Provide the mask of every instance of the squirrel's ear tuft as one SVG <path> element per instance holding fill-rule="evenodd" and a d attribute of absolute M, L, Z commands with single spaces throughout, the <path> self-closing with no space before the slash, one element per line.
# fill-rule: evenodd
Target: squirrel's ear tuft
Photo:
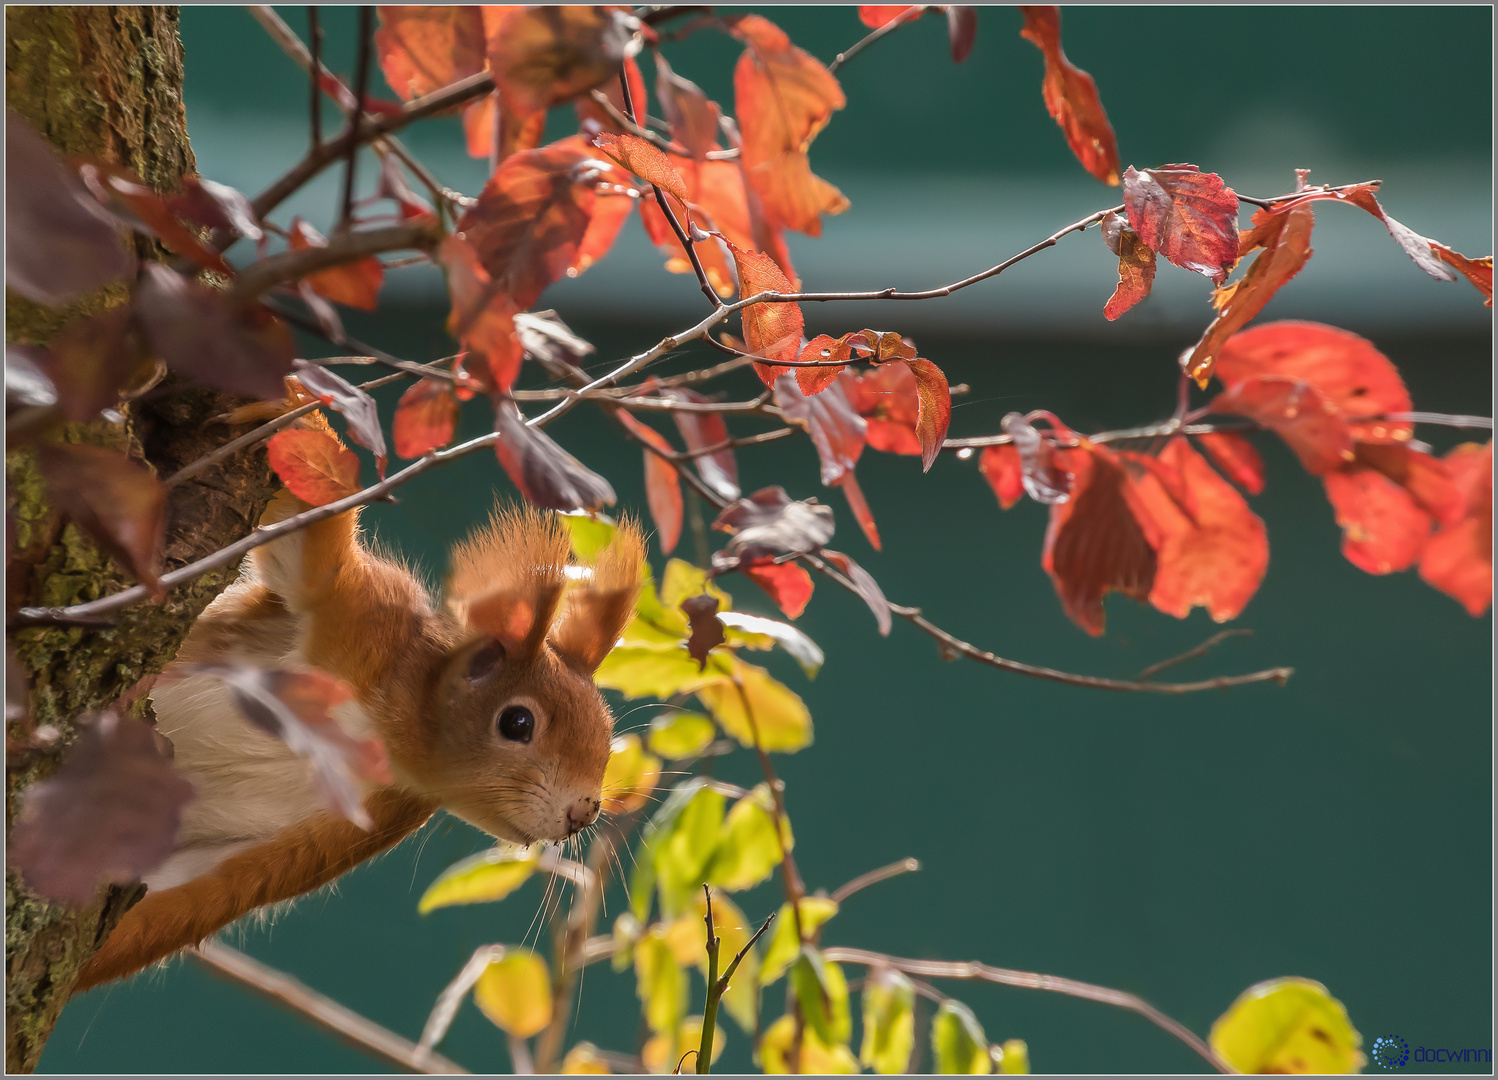
<path fill-rule="evenodd" d="M 599 555 L 592 569 L 591 581 L 573 586 L 564 613 L 552 635 L 552 645 L 569 661 L 591 673 L 601 664 L 632 617 L 641 584 L 644 553 L 643 533 L 637 521 L 621 516 L 609 544 Z"/>
<path fill-rule="evenodd" d="M 488 524 L 454 548 L 447 594 L 450 609 L 465 628 L 490 635 L 504 646 L 507 654 L 520 661 L 533 659 L 540 651 L 551 628 L 565 584 L 569 545 L 567 534 L 555 516 L 525 505 L 496 509 Z"/>

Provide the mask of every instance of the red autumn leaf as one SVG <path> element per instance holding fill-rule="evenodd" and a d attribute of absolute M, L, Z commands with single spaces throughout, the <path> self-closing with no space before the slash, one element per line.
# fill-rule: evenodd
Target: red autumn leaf
<path fill-rule="evenodd" d="M 1375 468 L 1356 462 L 1321 477 L 1338 524 L 1343 531 L 1341 550 L 1351 563 L 1370 574 L 1385 574 L 1406 570 L 1417 561 L 1424 550 L 1432 528 L 1432 518 L 1418 504 L 1410 492 Z"/>
<path fill-rule="evenodd" d="M 294 495 L 313 506 L 323 506 L 361 491 L 358 457 L 331 435 L 323 431 L 292 429 L 278 432 L 266 443 L 271 466 L 284 484 Z"/>
<path fill-rule="evenodd" d="M 466 106 L 463 113 L 463 124 L 469 156 L 482 159 L 493 157 L 501 161 L 516 152 L 535 149 L 539 146 L 545 132 L 546 112 L 537 112 L 523 119 L 505 114 L 498 117 L 502 144 L 498 153 L 493 152 L 497 111 L 502 112 L 499 96 L 495 93 L 479 99 Z"/>
<path fill-rule="evenodd" d="M 748 351 L 754 355 L 780 361 L 795 361 L 799 354 L 805 319 L 798 304 L 791 302 L 766 302 L 749 305 L 740 312 Z M 741 299 L 767 291 L 791 293 L 795 290 L 775 261 L 763 252 L 741 250 L 730 242 L 729 247 L 737 268 Z M 777 377 L 792 369 L 773 364 L 755 363 L 755 370 L 766 386 L 774 387 Z"/>
<path fill-rule="evenodd" d="M 173 852 L 184 809 L 193 797 L 193 785 L 174 771 L 170 755 L 161 745 L 166 740 L 145 722 L 110 711 L 85 724 L 57 772 L 27 789 L 22 795 L 18 815 L 8 846 L 8 859 L 31 891 L 54 902 L 80 908 L 92 902 L 101 884 L 130 884 L 165 861 Z"/>
<path fill-rule="evenodd" d="M 916 18 L 926 10 L 921 6 L 897 5 L 874 6 L 861 4 L 858 9 L 860 21 L 871 29 L 877 29 L 903 17 Z"/>
<path fill-rule="evenodd" d="M 512 298 L 490 278 L 470 243 L 461 236 L 451 234 L 438 246 L 437 261 L 445 268 L 452 305 L 447 324 L 449 332 L 469 351 L 483 361 L 482 366 L 473 366 L 472 376 L 489 392 L 507 392 L 518 375 L 523 356 L 514 321 L 518 310 Z"/>
<path fill-rule="evenodd" d="M 182 181 L 182 189 L 167 198 L 167 206 L 180 218 L 208 228 L 237 232 L 245 238 L 258 241 L 263 237 L 253 206 L 245 195 L 232 187 L 194 176 L 185 176 Z"/>
<path fill-rule="evenodd" d="M 1240 280 L 1217 290 L 1213 298 L 1218 314 L 1197 344 L 1182 361 L 1182 367 L 1202 388 L 1206 387 L 1223 344 L 1260 313 L 1276 292 L 1300 271 L 1312 254 L 1310 242 L 1315 215 L 1309 205 L 1278 214 L 1256 211 L 1252 219 L 1255 228 L 1242 233 L 1240 239 L 1240 257 L 1258 249 L 1263 249 Z"/>
<path fill-rule="evenodd" d="M 428 94 L 484 70 L 486 63 L 484 23 L 478 7 L 452 6 L 382 6 L 378 9 L 380 24 L 374 39 L 380 66 L 388 83 L 402 99 L 408 101 Z"/>
<path fill-rule="evenodd" d="M 777 564 L 772 560 L 767 559 L 757 562 L 740 564 L 737 569 L 767 593 L 786 617 L 794 620 L 803 613 L 814 590 L 813 580 L 805 569 L 794 563 Z"/>
<path fill-rule="evenodd" d="M 934 363 L 921 357 L 907 361 L 898 361 L 908 366 L 915 378 L 919 405 L 916 434 L 922 448 L 923 471 L 929 471 L 940 451 L 949 429 L 951 414 L 950 390 L 945 375 Z"/>
<path fill-rule="evenodd" d="M 977 8 L 963 5 L 945 5 L 948 23 L 949 45 L 953 61 L 960 64 L 970 55 L 975 39 L 977 24 Z"/>
<path fill-rule="evenodd" d="M 92 420 L 102 410 L 117 404 L 122 388 L 144 359 L 140 340 L 130 326 L 132 311 L 129 305 L 122 305 L 95 314 L 74 319 L 65 325 L 42 354 L 46 374 L 54 383 L 56 399 L 67 419 L 77 422 Z"/>
<path fill-rule="evenodd" d="M 915 376 L 907 365 L 892 362 L 865 373 L 848 372 L 838 379 L 855 410 L 865 418 L 867 427 L 866 438 L 869 446 L 883 452 L 917 456 L 923 452 L 916 428 L 919 412 L 919 398 Z"/>
<path fill-rule="evenodd" d="M 1319 475 L 1340 467 L 1352 458 L 1353 441 L 1350 428 L 1338 409 L 1317 386 L 1304 380 L 1275 375 L 1256 375 L 1238 381 L 1211 403 L 1212 410 L 1246 416 L 1280 435 L 1297 455 L 1308 472 Z"/>
<path fill-rule="evenodd" d="M 985 447 L 979 458 L 979 469 L 992 488 L 1003 510 L 1007 510 L 1017 503 L 1024 494 L 1021 459 L 1018 451 L 1011 443 Z"/>
<path fill-rule="evenodd" d="M 350 438 L 375 454 L 378 475 L 383 479 L 388 454 L 376 404 L 368 394 L 328 369 L 299 359 L 294 362 L 295 373 L 302 386 L 325 404 L 341 413 L 348 422 Z"/>
<path fill-rule="evenodd" d="M 144 184 L 129 169 L 111 164 L 89 163 L 80 166 L 79 176 L 96 199 L 123 223 L 141 232 L 155 236 L 172 251 L 188 258 L 201 267 L 232 277 L 236 272 L 217 251 L 207 246 L 178 220 L 175 212 L 166 199 Z"/>
<path fill-rule="evenodd" d="M 882 364 L 892 360 L 904 360 L 909 361 L 917 359 L 917 350 L 914 345 L 897 332 L 865 329 L 845 335 L 839 341 L 849 343 L 853 349 L 866 353 L 869 360 L 876 364 Z"/>
<path fill-rule="evenodd" d="M 660 545 L 663 554 L 671 554 L 679 541 L 683 523 L 684 503 L 677 469 L 673 463 L 648 449 L 644 449 L 644 470 L 647 501 L 653 518 L 660 532 Z M 674 452 L 668 441 L 657 432 L 623 409 L 616 412 L 617 418 L 636 439 L 667 453 Z"/>
<path fill-rule="evenodd" d="M 842 213 L 849 202 L 836 187 L 811 173 L 806 150 L 836 110 L 844 108 L 845 98 L 836 78 L 815 58 L 793 45 L 781 29 L 759 15 L 746 15 L 736 21 L 733 32 L 748 46 L 734 69 L 735 114 L 742 131 L 741 161 L 747 181 L 760 197 L 768 224 L 818 236 L 821 231 L 821 215 Z"/>
<path fill-rule="evenodd" d="M 676 74 L 658 52 L 655 57 L 657 77 L 656 91 L 674 140 L 687 150 L 694 167 L 687 175 L 700 169 L 707 153 L 717 147 L 720 110 L 695 83 Z"/>
<path fill-rule="evenodd" d="M 608 132 L 600 132 L 592 142 L 604 155 L 643 180 L 684 202 L 688 199 L 685 183 L 664 153 L 647 141 L 631 134 L 616 135 Z"/>
<path fill-rule="evenodd" d="M 1100 446 L 1057 451 L 1063 465 L 1074 477 L 1071 498 L 1051 505 L 1041 565 L 1052 578 L 1066 615 L 1093 636 L 1103 634 L 1105 618 L 1103 598 L 1111 590 L 1142 600 L 1148 599 L 1156 570 L 1155 553 L 1128 504 L 1124 491 L 1129 479 L 1115 456 Z"/>
<path fill-rule="evenodd" d="M 1492 443 L 1484 445 L 1469 443 L 1458 445 L 1443 458 L 1449 475 L 1464 498 L 1463 514 L 1458 520 L 1441 528 L 1429 541 L 1422 556 L 1419 572 L 1422 580 L 1455 599 L 1474 617 L 1488 610 L 1492 600 Z"/>
<path fill-rule="evenodd" d="M 731 570 L 742 562 L 753 562 L 790 553 L 817 551 L 834 534 L 833 510 L 812 500 L 793 501 L 779 485 L 765 488 L 724 508 L 711 527 L 732 535 L 729 543 L 712 557 L 714 566 L 720 570 Z"/>
<path fill-rule="evenodd" d="M 107 553 L 153 592 L 159 594 L 158 563 L 164 533 L 167 497 L 165 489 L 156 477 L 115 450 L 73 443 L 47 442 L 37 445 L 38 467 L 46 483 L 49 499 Z"/>
<path fill-rule="evenodd" d="M 1130 167 L 1123 176 L 1123 196 L 1130 226 L 1149 247 L 1177 266 L 1205 275 L 1220 286 L 1239 255 L 1239 240 L 1237 224 L 1238 198 L 1217 174 L 1200 172 L 1196 165 L 1181 164 L 1140 172 Z"/>
<path fill-rule="evenodd" d="M 719 599 L 707 592 L 681 601 L 680 608 L 688 617 L 690 633 L 687 643 L 688 654 L 699 663 L 699 670 L 705 669 L 707 656 L 713 648 L 726 642 L 724 627 L 718 616 Z"/>
<path fill-rule="evenodd" d="M 1102 222 L 1101 235 L 1111 251 L 1119 257 L 1118 284 L 1104 308 L 1105 319 L 1115 320 L 1149 295 L 1155 274 L 1155 252 L 1141 241 L 1127 225 L 1126 219 L 1116 213 L 1111 213 Z"/>
<path fill-rule="evenodd" d="M 400 399 L 392 422 L 392 435 L 396 453 L 403 458 L 416 458 L 447 445 L 452 441 L 460 415 L 460 407 L 451 382 L 445 379 L 422 378 L 409 388 Z"/>
<path fill-rule="evenodd" d="M 574 107 L 581 128 L 585 131 L 591 131 L 590 124 L 597 124 L 597 130 L 619 133 L 626 131 L 592 95 L 601 91 L 620 116 L 627 117 L 629 113 L 619 81 L 615 78 L 607 81 L 594 91 L 575 100 Z M 648 100 L 644 78 L 635 60 L 632 56 L 624 61 L 623 67 L 630 86 L 632 103 L 637 116 L 644 116 L 648 111 Z"/>
<path fill-rule="evenodd" d="M 1011 438 L 1013 448 L 1018 458 L 1021 487 L 1033 500 L 1048 505 L 1066 501 L 1072 489 L 1072 479 L 1063 466 L 1052 443 L 1039 432 L 1026 417 L 1016 412 L 1005 414 L 1000 426 Z"/>
<path fill-rule="evenodd" d="M 1265 479 L 1264 468 L 1261 457 L 1251 442 L 1241 435 L 1230 432 L 1213 432 L 1193 436 L 1199 445 L 1225 474 L 1251 494 L 1256 495 L 1262 492 Z"/>
<path fill-rule="evenodd" d="M 606 480 L 586 467 L 542 431 L 528 425 L 513 400 L 507 397 L 501 399 L 496 406 L 495 429 L 500 438 L 495 447 L 497 459 L 523 496 L 538 507 L 563 511 L 582 510 L 596 511 L 616 501 L 615 493 Z"/>
<path fill-rule="evenodd" d="M 1477 258 L 1469 258 L 1436 241 L 1429 241 L 1430 248 L 1440 260 L 1455 269 L 1469 280 L 1485 296 L 1485 306 L 1493 307 L 1493 255 Z"/>
<path fill-rule="evenodd" d="M 880 636 L 889 636 L 892 623 L 890 607 L 879 585 L 871 575 L 852 559 L 843 553 L 824 548 L 821 554 L 844 574 L 874 614 Z M 810 591 L 810 580 L 808 576 L 808 596 Z"/>
<path fill-rule="evenodd" d="M 1357 463 L 1374 468 L 1407 490 L 1418 505 L 1429 514 L 1438 525 L 1450 525 L 1461 519 L 1467 502 L 1464 491 L 1455 483 L 1444 461 L 1404 444 L 1358 443 L 1355 449 Z"/>
<path fill-rule="evenodd" d="M 796 359 L 801 363 L 817 362 L 825 366 L 801 367 L 794 369 L 795 378 L 802 393 L 807 396 L 815 395 L 837 380 L 851 357 L 852 350 L 848 340 L 850 334 L 836 340 L 825 334 L 819 334 L 808 342 Z"/>
<path fill-rule="evenodd" d="M 572 100 L 616 77 L 622 60 L 632 52 L 631 20 L 622 10 L 592 6 L 536 6 L 507 13 L 498 27 L 489 26 L 488 59 L 504 109 L 522 122 L 556 104 Z"/>
<path fill-rule="evenodd" d="M 608 254 L 637 200 L 628 194 L 611 190 L 600 190 L 595 195 L 592 213 L 588 226 L 579 244 L 574 261 L 567 269 L 566 276 L 575 278 Z M 609 185 L 599 185 L 606 189 Z"/>
<path fill-rule="evenodd" d="M 1088 73 L 1072 65 L 1065 56 L 1060 43 L 1060 9 L 1052 6 L 1021 6 L 1026 23 L 1021 34 L 1041 49 L 1045 62 L 1043 97 L 1048 111 L 1061 128 L 1072 151 L 1089 173 L 1109 186 L 1119 184 L 1119 161 L 1116 138 L 1100 100 L 1095 82 Z"/>
<path fill-rule="evenodd" d="M 58 307 L 134 272 L 135 256 L 127 251 L 115 221 L 83 187 L 50 146 L 16 115 L 6 112 L 6 287 L 38 303 Z"/>
<path fill-rule="evenodd" d="M 1314 322 L 1285 321 L 1261 325 L 1233 336 L 1222 346 L 1214 373 L 1229 388 L 1255 375 L 1278 375 L 1311 383 L 1334 405 L 1349 424 L 1353 439 L 1362 442 L 1404 441 L 1412 437 L 1413 425 L 1407 421 L 1369 420 L 1390 413 L 1404 413 L 1413 409 L 1411 398 L 1395 366 L 1368 341 L 1349 332 Z"/>
<path fill-rule="evenodd" d="M 1259 587 L 1269 562 L 1268 535 L 1262 520 L 1250 510 L 1242 495 L 1192 449 L 1187 438 L 1175 437 L 1163 449 L 1158 462 L 1178 477 L 1183 496 L 1170 493 L 1158 472 L 1146 469 L 1124 486 L 1124 495 L 1156 556 L 1156 566 L 1148 598 L 1158 610 L 1185 619 L 1194 606 L 1203 606 L 1214 621 L 1222 623 L 1238 616 Z"/>
<path fill-rule="evenodd" d="M 305 279 L 314 292 L 332 301 L 363 310 L 372 311 L 378 307 L 378 295 L 383 279 L 383 265 L 376 256 L 369 256 L 307 275 Z M 315 247 L 325 247 L 329 244 L 323 235 L 300 218 L 295 216 L 292 222 L 289 239 L 290 250 L 297 251 Z"/>
<path fill-rule="evenodd" d="M 229 308 L 220 292 L 194 282 L 158 263 L 147 263 L 135 294 L 136 319 L 152 351 L 175 370 L 198 382 L 264 400 L 282 397 L 284 376 L 290 372 L 295 348 L 288 328 L 260 304 L 243 313 Z"/>
<path fill-rule="evenodd" d="M 794 377 L 787 373 L 776 379 L 773 388 L 775 404 L 783 411 L 786 421 L 807 431 L 817 451 L 821 467 L 821 479 L 824 485 L 834 486 L 853 470 L 865 444 L 865 422 L 853 409 L 840 383 L 832 385 L 821 393 L 811 397 L 803 395 Z"/>
<path fill-rule="evenodd" d="M 1317 201 L 1330 200 L 1345 202 L 1360 207 L 1383 223 L 1390 234 L 1416 264 L 1435 280 L 1456 281 L 1456 274 L 1441 264 L 1446 261 L 1436 249 L 1440 245 L 1420 235 L 1387 214 L 1380 205 L 1375 194 L 1381 183 L 1377 181 L 1349 186 L 1341 190 L 1321 190 L 1309 191 L 1291 200 L 1274 204 L 1272 211 L 1279 213 Z"/>
<path fill-rule="evenodd" d="M 850 469 L 837 481 L 848 501 L 850 509 L 869 543 L 877 551 L 882 550 L 882 544 L 875 519 L 858 482 L 854 471 Z"/>
<path fill-rule="evenodd" d="M 672 413 L 677 428 L 689 451 L 697 455 L 694 459 L 698 473 L 705 483 L 726 499 L 735 500 L 741 496 L 736 461 L 732 448 L 725 447 L 710 454 L 701 454 L 704 449 L 721 446 L 730 439 L 722 413 L 677 410 Z M 661 396 L 685 403 L 705 404 L 710 400 L 698 392 L 683 388 L 662 388 L 654 392 Z"/>
<path fill-rule="evenodd" d="M 710 233 L 717 228 L 714 218 L 705 212 L 700 204 L 692 202 L 692 216 L 700 227 L 710 231 L 709 239 L 694 245 L 712 287 L 722 298 L 731 296 L 737 291 L 737 278 L 731 262 L 725 240 Z M 665 266 L 668 272 L 690 274 L 695 272 L 667 218 L 653 198 L 639 198 L 638 205 L 641 221 L 650 240 L 666 258 Z M 706 162 L 702 171 L 704 177 L 711 175 L 721 179 L 726 168 L 731 183 L 737 186 L 737 196 L 741 204 L 743 200 L 742 182 L 736 165 L 731 162 Z M 672 206 L 672 213 L 687 233 L 686 218 L 676 206 Z M 689 168 L 691 163 L 686 159 L 672 157 L 673 162 Z M 748 231 L 745 224 L 744 233 L 738 237 L 745 240 Z M 734 233 L 723 233 L 730 243 Z"/>

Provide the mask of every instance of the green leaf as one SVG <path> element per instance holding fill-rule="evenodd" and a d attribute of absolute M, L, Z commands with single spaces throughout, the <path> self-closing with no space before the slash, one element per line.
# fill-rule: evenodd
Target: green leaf
<path fill-rule="evenodd" d="M 630 884 L 631 911 L 641 924 L 647 922 L 657 881 L 656 851 L 671 835 L 677 817 L 688 803 L 707 783 L 702 777 L 695 777 L 673 789 L 643 829 L 643 841 L 635 854 L 635 865 Z"/>
<path fill-rule="evenodd" d="M 734 657 L 732 670 L 739 684 L 721 679 L 695 688 L 696 695 L 727 733 L 746 746 L 755 746 L 754 731 L 758 731 L 760 747 L 765 751 L 794 752 L 812 743 L 812 721 L 808 710 L 800 697 L 770 676 L 765 670 Z"/>
<path fill-rule="evenodd" d="M 998 1072 L 1005 1074 L 1028 1074 L 1030 1070 L 1027 1042 L 1020 1039 L 1008 1039 L 1001 1046 L 1001 1056 Z"/>
<path fill-rule="evenodd" d="M 716 727 L 710 718 L 701 713 L 689 712 L 670 712 L 657 717 L 652 723 L 647 738 L 650 749 L 661 757 L 676 760 L 698 756 L 712 742 L 716 732 Z"/>
<path fill-rule="evenodd" d="M 988 1042 L 981 1026 L 969 1008 L 960 1002 L 949 1000 L 940 1006 L 933 1020 L 931 1041 L 937 1073 L 981 1075 L 991 1073 L 993 1065 Z"/>
<path fill-rule="evenodd" d="M 809 678 L 815 678 L 826 658 L 818 645 L 801 630 L 787 622 L 731 611 L 719 611 L 719 619 L 724 624 L 727 644 L 761 650 L 769 649 L 778 644 L 795 659 Z"/>
<path fill-rule="evenodd" d="M 782 905 L 770 934 L 770 943 L 766 952 L 762 968 L 761 985 L 767 986 L 779 979 L 796 959 L 801 943 L 797 935 L 797 925 L 789 904 Z M 802 925 L 808 935 L 813 934 L 839 911 L 837 902 L 825 897 L 803 897 L 799 904 Z"/>
<path fill-rule="evenodd" d="M 1359 1071 L 1365 1063 L 1361 1036 L 1352 1025 L 1344 1006 L 1321 984 L 1309 979 L 1289 977 L 1260 982 L 1243 993 L 1212 1026 L 1209 1039 L 1213 1049 L 1230 1065 L 1243 1073 L 1349 1073 Z"/>
<path fill-rule="evenodd" d="M 684 971 L 680 967 L 660 925 L 635 942 L 634 958 L 637 980 L 637 992 L 647 1024 L 653 1032 L 670 1032 L 685 1014 L 687 998 L 687 983 Z"/>
<path fill-rule="evenodd" d="M 593 682 L 601 688 L 618 690 L 630 698 L 648 697 L 665 698 L 695 691 L 713 682 L 724 682 L 727 671 L 713 662 L 720 658 L 711 654 L 706 670 L 700 669 L 698 663 L 690 657 L 682 640 L 673 640 L 669 647 L 624 644 L 616 646 L 605 658 L 595 673 Z"/>
<path fill-rule="evenodd" d="M 912 983 L 904 974 L 889 968 L 871 970 L 866 978 L 862 998 L 863 1036 L 860 1058 L 862 1064 L 880 1074 L 890 1075 L 907 1073 L 914 1046 L 914 991 Z"/>
<path fill-rule="evenodd" d="M 474 987 L 475 1002 L 489 1020 L 510 1035 L 523 1039 L 539 1033 L 547 1027 L 552 1018 L 552 996 L 547 964 L 532 952 L 515 951 L 490 964 L 480 976 Z"/>
<path fill-rule="evenodd" d="M 706 881 L 727 891 L 736 892 L 752 887 L 767 878 L 782 859 L 782 846 L 775 833 L 772 795 L 767 784 L 761 783 L 729 810 L 724 823 L 721 840 L 706 871 Z M 782 820 L 785 851 L 795 847 L 788 820 Z"/>
<path fill-rule="evenodd" d="M 502 845 L 456 863 L 443 872 L 428 888 L 419 900 L 418 911 L 423 915 L 442 907 L 497 901 L 510 894 L 528 879 L 536 868 L 538 853 L 528 848 Z"/>
<path fill-rule="evenodd" d="M 703 569 L 681 559 L 670 559 L 667 564 L 660 589 L 660 602 L 666 609 L 677 610 L 683 600 L 706 592 L 720 600 L 720 611 L 730 610 L 732 606 L 731 597 L 714 583 Z"/>
<path fill-rule="evenodd" d="M 670 831 L 654 848 L 658 886 L 663 917 L 673 918 L 700 892 L 705 869 L 719 843 L 724 819 L 726 800 L 722 792 L 702 785 L 681 809 L 672 824 Z"/>
<path fill-rule="evenodd" d="M 567 512 L 559 512 L 559 516 L 566 527 L 570 537 L 572 550 L 577 559 L 590 564 L 612 539 L 616 526 L 613 519 L 604 514 L 578 510 Z"/>
<path fill-rule="evenodd" d="M 847 984 L 839 965 L 826 961 L 814 946 L 803 944 L 790 972 L 789 981 L 797 999 L 801 1004 L 806 1024 L 824 1044 L 835 1045 L 845 1043 L 851 1036 L 851 1021 Z"/>

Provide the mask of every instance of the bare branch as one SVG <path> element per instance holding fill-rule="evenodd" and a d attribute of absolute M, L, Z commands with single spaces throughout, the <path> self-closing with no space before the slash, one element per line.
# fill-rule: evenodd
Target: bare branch
<path fill-rule="evenodd" d="M 849 897 L 867 887 L 900 875 L 918 871 L 921 867 L 920 861 L 913 858 L 907 858 L 870 871 L 850 880 L 831 894 L 831 899 L 839 905 Z"/>
<path fill-rule="evenodd" d="M 914 14 L 908 12 L 899 16 L 870 32 L 848 49 L 838 54 L 827 66 L 829 72 L 834 73 L 845 63 L 876 41 L 904 25 L 920 17 L 924 12 L 924 7 L 917 6 L 913 8 Z"/>
<path fill-rule="evenodd" d="M 251 263 L 240 272 L 226 298 L 232 303 L 246 303 L 276 285 L 300 279 L 312 273 L 369 256 L 396 250 L 429 248 L 435 241 L 435 235 L 429 225 L 403 224 L 380 229 L 336 232 L 326 246 L 315 246 L 282 252 Z"/>
<path fill-rule="evenodd" d="M 1140 682 L 1148 681 L 1156 674 L 1178 664 L 1203 656 L 1219 643 L 1229 638 L 1252 636 L 1253 631 L 1249 629 L 1229 629 L 1218 632 L 1199 645 L 1177 656 L 1160 661 L 1144 669 L 1137 677 Z"/>

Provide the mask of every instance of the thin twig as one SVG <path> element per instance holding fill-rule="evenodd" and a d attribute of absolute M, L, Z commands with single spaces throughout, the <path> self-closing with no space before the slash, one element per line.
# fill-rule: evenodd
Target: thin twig
<path fill-rule="evenodd" d="M 1043 990 L 1117 1006 L 1137 1013 L 1187 1045 L 1220 1073 L 1233 1072 L 1198 1035 L 1134 994 L 1072 979 L 996 967 L 978 962 L 952 962 L 904 959 L 869 950 L 830 946 L 822 951 L 827 961 L 859 964 L 868 967 L 888 966 L 909 974 L 937 978 L 984 981 L 1023 988 Z"/>
<path fill-rule="evenodd" d="M 713 921 L 711 891 L 708 883 L 703 883 L 706 910 L 704 920 L 706 927 L 706 948 L 708 967 L 706 978 L 706 995 L 696 1062 L 696 1072 L 700 1075 L 710 1074 L 711 1054 L 714 1039 L 718 1002 L 722 989 L 719 983 L 718 970 L 720 939 L 715 935 Z"/>
<path fill-rule="evenodd" d="M 1139 673 L 1137 679 L 1142 682 L 1148 681 L 1156 674 L 1178 664 L 1203 656 L 1219 643 L 1229 638 L 1252 636 L 1253 631 L 1249 629 L 1228 629 L 1216 633 L 1199 645 L 1177 656 L 1163 660 L 1149 666 Z"/>
<path fill-rule="evenodd" d="M 322 93 L 320 82 L 320 74 L 322 66 L 320 59 L 323 40 L 323 33 L 320 25 L 318 6 L 313 5 L 306 7 L 309 30 L 309 62 L 308 69 L 310 89 L 310 145 L 314 153 L 321 145 L 323 140 L 321 111 Z"/>
<path fill-rule="evenodd" d="M 908 12 L 901 15 L 870 32 L 848 49 L 838 54 L 826 67 L 829 72 L 834 73 L 844 64 L 873 43 L 902 26 L 913 21 L 925 12 L 923 7 L 913 7 L 914 15 Z"/>
<path fill-rule="evenodd" d="M 379 229 L 336 232 L 325 246 L 312 246 L 283 252 L 255 261 L 239 272 L 232 289 L 225 295 L 230 303 L 245 304 L 276 285 L 296 280 L 318 271 L 388 251 L 429 248 L 437 239 L 431 226 L 418 224 L 403 224 Z"/>
<path fill-rule="evenodd" d="M 356 1049 L 385 1064 L 409 1073 L 424 1074 L 467 1074 L 467 1070 L 441 1055 L 419 1051 L 416 1045 L 337 1002 L 307 987 L 295 978 L 268 966 L 218 941 L 208 941 L 187 953 L 216 975 L 240 986 L 290 1011 Z"/>
<path fill-rule="evenodd" d="M 916 858 L 906 858 L 855 877 L 833 892 L 830 898 L 839 905 L 849 897 L 865 888 L 891 878 L 920 870 L 921 864 Z"/>
<path fill-rule="evenodd" d="M 372 32 L 372 7 L 363 4 L 359 7 L 358 24 L 359 41 L 356 67 L 355 110 L 348 120 L 349 136 L 356 134 L 364 114 L 364 104 L 367 99 L 368 79 L 371 54 L 373 49 Z M 348 143 L 341 207 L 337 228 L 339 232 L 346 229 L 351 220 L 359 143 L 357 139 L 349 138 Z"/>

